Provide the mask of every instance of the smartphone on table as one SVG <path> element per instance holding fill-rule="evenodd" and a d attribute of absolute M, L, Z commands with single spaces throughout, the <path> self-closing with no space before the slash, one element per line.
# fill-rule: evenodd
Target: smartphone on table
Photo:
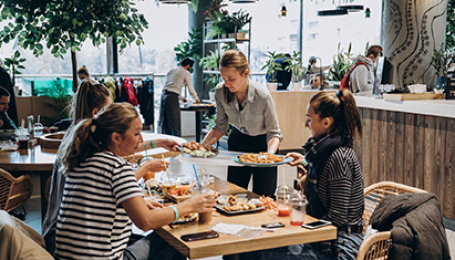
<path fill-rule="evenodd" d="M 275 223 L 262 224 L 261 227 L 263 228 L 270 229 L 281 228 L 285 226 L 284 224 L 280 222 L 277 222 Z"/>
<path fill-rule="evenodd" d="M 304 228 L 311 229 L 315 229 L 330 225 L 333 224 L 329 221 L 320 219 L 320 220 L 315 221 L 313 222 L 305 223 L 301 225 Z"/>
<path fill-rule="evenodd" d="M 219 234 L 215 231 L 207 231 L 205 232 L 194 233 L 183 235 L 182 234 L 181 239 L 188 242 L 190 241 L 194 241 L 207 239 L 218 238 L 219 236 Z"/>

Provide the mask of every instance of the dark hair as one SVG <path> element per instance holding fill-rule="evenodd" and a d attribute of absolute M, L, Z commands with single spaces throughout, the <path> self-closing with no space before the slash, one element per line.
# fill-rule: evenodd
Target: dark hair
<path fill-rule="evenodd" d="M 356 129 L 360 136 L 362 135 L 362 125 L 359 111 L 354 98 L 350 91 L 344 88 L 336 93 L 330 92 L 320 92 L 313 96 L 310 101 L 310 107 L 314 113 L 318 114 L 321 119 L 328 117 L 332 117 L 334 121 L 331 129 L 330 134 L 335 135 L 339 135 L 349 139 L 347 145 L 352 145 L 355 135 Z"/>
<path fill-rule="evenodd" d="M 10 97 L 10 95 L 9 91 L 5 88 L 1 86 L 0 87 L 0 97 L 5 96 Z"/>
<path fill-rule="evenodd" d="M 181 61 L 180 65 L 184 67 L 188 65 L 190 65 L 191 68 L 194 64 L 194 61 L 193 60 L 189 58 L 185 58 L 185 59 Z"/>
<path fill-rule="evenodd" d="M 89 75 L 88 69 L 87 69 L 85 65 L 83 65 L 77 72 L 78 74 L 82 74 Z"/>
<path fill-rule="evenodd" d="M 379 45 L 373 45 L 371 46 L 370 46 L 367 52 L 367 55 L 365 56 L 368 56 L 372 54 L 375 56 L 373 57 L 378 57 L 378 55 L 380 55 L 383 50 L 383 48 Z"/>
<path fill-rule="evenodd" d="M 289 59 L 291 58 L 291 55 L 288 53 L 287 52 L 284 56 Z"/>
<path fill-rule="evenodd" d="M 124 135 L 127 130 L 131 127 L 133 120 L 139 117 L 135 107 L 128 103 L 115 103 L 105 107 L 102 111 L 93 118 L 85 119 L 78 123 L 70 133 L 66 142 L 62 142 L 61 146 L 63 156 L 62 161 L 66 172 L 70 171 L 79 165 L 87 158 L 98 152 L 105 151 L 110 151 L 112 146 L 111 137 L 114 132 Z"/>
<path fill-rule="evenodd" d="M 227 50 L 223 55 L 220 62 L 221 67 L 230 67 L 234 68 L 241 74 L 249 70 L 249 65 L 248 61 L 246 57 L 242 52 L 235 50 Z M 229 103 L 234 100 L 234 93 L 231 93 L 227 87 L 224 87 L 224 90 L 226 98 L 227 103 Z"/>
<path fill-rule="evenodd" d="M 105 105 L 106 101 L 110 96 L 110 92 L 104 85 L 100 84 L 92 84 L 88 81 L 84 81 L 79 87 L 73 99 L 72 109 L 73 115 L 73 124 L 77 123 L 81 120 L 87 118 L 91 118 L 93 109 L 97 108 L 100 109 Z"/>

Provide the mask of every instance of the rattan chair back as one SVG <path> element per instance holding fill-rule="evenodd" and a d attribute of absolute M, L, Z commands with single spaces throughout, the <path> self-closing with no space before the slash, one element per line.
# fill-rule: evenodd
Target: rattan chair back
<path fill-rule="evenodd" d="M 0 168 L 0 210 L 4 210 L 8 212 L 20 206 L 27 201 L 30 197 L 32 193 L 33 189 L 32 181 L 30 175 L 22 175 L 18 178 L 14 178 L 11 174 L 4 170 Z"/>

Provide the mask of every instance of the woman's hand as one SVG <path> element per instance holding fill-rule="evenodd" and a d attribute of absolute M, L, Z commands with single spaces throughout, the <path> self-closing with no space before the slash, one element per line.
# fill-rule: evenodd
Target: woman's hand
<path fill-rule="evenodd" d="M 144 163 L 140 168 L 142 168 L 146 169 L 146 171 L 158 172 L 166 170 L 166 167 L 168 167 L 170 163 L 164 160 L 160 159 L 155 159 L 149 158 L 149 160 Z"/>
<path fill-rule="evenodd" d="M 148 198 L 144 198 L 144 200 L 148 208 L 152 210 L 153 209 L 160 208 L 164 208 L 164 205 L 163 205 L 155 200 L 154 198 L 146 197 Z"/>
<path fill-rule="evenodd" d="M 301 165 L 302 161 L 303 163 L 304 157 L 304 156 L 298 153 L 292 152 L 287 154 L 286 153 L 286 157 L 292 157 L 293 159 L 294 160 L 289 163 L 290 166 L 296 166 Z"/>
<path fill-rule="evenodd" d="M 179 143 L 172 139 L 160 139 L 158 143 L 159 143 L 159 147 L 162 147 L 168 150 L 173 151 L 178 151 L 177 147 L 179 144 Z"/>
<path fill-rule="evenodd" d="M 185 202 L 181 203 L 181 205 L 187 207 L 188 211 L 191 212 L 208 212 L 215 211 L 214 205 L 215 207 L 216 203 L 216 196 L 213 195 L 215 194 L 203 194 L 205 195 L 200 195 L 187 200 Z"/>

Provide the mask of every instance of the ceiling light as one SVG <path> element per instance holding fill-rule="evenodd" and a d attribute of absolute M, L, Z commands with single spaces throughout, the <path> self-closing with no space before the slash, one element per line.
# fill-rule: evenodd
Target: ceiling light
<path fill-rule="evenodd" d="M 348 13 L 347 9 L 336 9 L 332 10 L 321 10 L 317 12 L 317 15 L 320 16 L 334 16 L 343 15 L 347 15 Z"/>
<path fill-rule="evenodd" d="M 285 5 L 283 5 L 281 9 L 281 17 L 286 17 L 287 15 L 287 10 Z"/>
<path fill-rule="evenodd" d="M 365 18 L 370 18 L 371 14 L 371 12 L 370 8 L 366 8 L 365 13 Z"/>
<path fill-rule="evenodd" d="M 336 7 L 338 8 L 336 9 L 345 9 L 349 11 L 350 12 L 358 12 L 363 10 L 364 8 L 364 6 L 362 5 L 341 5 Z"/>

